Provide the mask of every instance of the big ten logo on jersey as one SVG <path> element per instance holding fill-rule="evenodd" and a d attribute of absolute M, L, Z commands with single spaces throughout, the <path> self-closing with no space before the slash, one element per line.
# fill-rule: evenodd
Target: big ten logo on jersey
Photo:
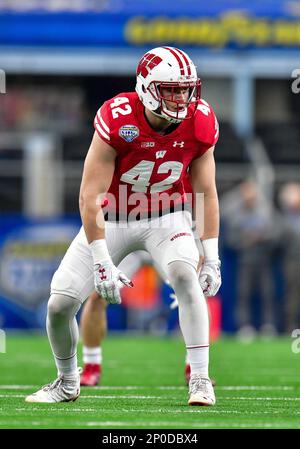
<path fill-rule="evenodd" d="M 141 148 L 154 148 L 155 146 L 155 142 L 141 142 Z"/>

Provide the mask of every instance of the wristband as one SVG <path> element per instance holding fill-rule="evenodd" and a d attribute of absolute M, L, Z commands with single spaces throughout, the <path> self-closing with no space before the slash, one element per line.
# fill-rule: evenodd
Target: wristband
<path fill-rule="evenodd" d="M 100 262 L 104 260 L 111 260 L 111 258 L 108 251 L 107 245 L 105 239 L 98 239 L 100 240 L 95 240 L 90 243 L 89 246 L 91 250 L 94 263 L 95 264 Z"/>
<path fill-rule="evenodd" d="M 208 239 L 202 240 L 202 244 L 204 253 L 205 260 L 217 260 L 219 259 L 218 246 L 218 238 L 210 238 Z"/>

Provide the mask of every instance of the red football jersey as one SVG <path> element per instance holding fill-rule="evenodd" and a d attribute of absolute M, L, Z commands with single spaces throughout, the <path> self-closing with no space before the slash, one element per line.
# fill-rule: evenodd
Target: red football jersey
<path fill-rule="evenodd" d="M 103 105 L 97 112 L 94 122 L 94 126 L 100 138 L 110 145 L 116 150 L 117 154 L 114 176 L 108 192 L 108 208 L 120 215 L 127 217 L 130 212 L 138 209 L 150 214 L 159 210 L 167 209 L 168 198 L 173 198 L 174 204 L 183 203 L 186 189 L 184 179 L 187 174 L 188 167 L 193 160 L 203 155 L 208 149 L 216 144 L 219 135 L 218 123 L 213 110 L 207 102 L 201 100 L 194 116 L 190 119 L 184 120 L 170 134 L 162 135 L 152 129 L 144 115 L 144 107 L 135 92 L 122 93 L 107 101 Z"/>

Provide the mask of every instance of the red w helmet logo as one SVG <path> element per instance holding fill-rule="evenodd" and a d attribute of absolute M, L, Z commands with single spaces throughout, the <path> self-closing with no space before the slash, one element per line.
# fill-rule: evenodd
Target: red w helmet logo
<path fill-rule="evenodd" d="M 150 53 L 146 53 L 140 61 L 137 68 L 137 75 L 142 75 L 145 79 L 151 70 L 159 64 L 161 63 L 162 59 L 160 57 Z"/>

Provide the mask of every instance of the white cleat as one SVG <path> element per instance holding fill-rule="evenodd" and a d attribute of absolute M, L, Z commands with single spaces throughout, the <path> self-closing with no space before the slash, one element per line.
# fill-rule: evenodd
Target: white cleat
<path fill-rule="evenodd" d="M 25 401 L 31 403 L 53 403 L 75 401 L 79 397 L 80 393 L 80 378 L 79 373 L 76 378 L 69 380 L 64 379 L 64 375 L 61 375 L 52 383 L 46 385 L 36 392 L 26 397 Z"/>
<path fill-rule="evenodd" d="M 189 398 L 188 405 L 193 406 L 211 406 L 215 404 L 216 400 L 213 387 L 210 379 L 202 376 L 198 374 L 194 374 L 190 376 L 189 389 L 189 393 L 190 397 Z"/>

